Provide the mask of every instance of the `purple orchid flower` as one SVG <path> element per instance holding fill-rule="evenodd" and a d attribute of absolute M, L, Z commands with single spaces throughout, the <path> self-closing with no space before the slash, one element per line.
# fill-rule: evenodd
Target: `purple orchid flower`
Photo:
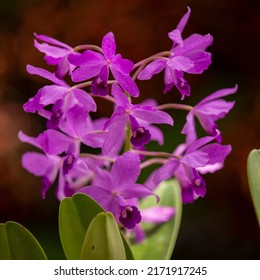
<path fill-rule="evenodd" d="M 199 172 L 202 171 L 203 173 L 216 171 L 223 167 L 225 159 L 231 151 L 231 145 L 222 145 L 218 143 L 210 143 L 218 138 L 220 131 L 218 134 L 214 136 L 208 136 L 198 139 L 189 145 L 182 144 L 177 148 L 173 154 L 174 158 L 169 159 L 165 164 L 154 172 L 148 179 L 146 184 L 152 189 L 158 185 L 163 181 L 175 176 L 179 182 L 182 189 L 182 195 L 183 203 L 190 203 L 199 197 L 204 197 L 206 192 L 205 183 Z"/>
<path fill-rule="evenodd" d="M 20 132 L 19 136 L 22 141 L 32 144 L 37 147 L 42 149 L 48 154 L 57 155 L 66 152 L 67 155 L 63 163 L 63 172 L 66 176 L 76 162 L 80 154 L 80 147 L 82 143 L 93 148 L 101 148 L 103 144 L 106 132 L 102 130 L 95 130 L 95 123 L 92 122 L 88 113 L 85 109 L 80 106 L 76 105 L 68 111 L 65 119 L 61 119 L 59 127 L 62 132 L 52 129 L 48 129 L 42 133 L 36 138 L 28 136 L 21 132 Z"/>
<path fill-rule="evenodd" d="M 200 74 L 207 69 L 211 62 L 211 54 L 203 50 L 212 44 L 213 38 L 210 34 L 203 36 L 199 34 L 194 34 L 183 40 L 181 34 L 188 21 L 191 11 L 188 6 L 188 11 L 180 20 L 176 28 L 168 34 L 169 38 L 173 41 L 173 45 L 170 51 L 170 54 L 168 58 L 163 57 L 155 60 L 149 64 L 139 73 L 138 78 L 140 80 L 146 80 L 151 79 L 152 76 L 159 73 L 165 69 L 164 82 L 165 86 L 164 93 L 170 91 L 175 86 L 177 87 L 183 98 L 190 95 L 190 87 L 188 83 L 184 78 L 184 72 L 192 74 Z"/>
<path fill-rule="evenodd" d="M 82 188 L 90 184 L 94 177 L 95 172 L 96 168 L 100 168 L 103 166 L 103 162 L 99 160 L 97 160 L 90 158 L 84 158 L 80 157 L 72 168 L 69 173 L 65 175 L 63 173 L 64 179 L 64 184 L 59 186 L 56 191 L 56 195 L 59 200 L 61 200 L 66 197 L 70 197 L 77 192 Z"/>
<path fill-rule="evenodd" d="M 80 55 L 69 55 L 69 62 L 79 67 L 74 70 L 71 76 L 74 82 L 78 82 L 86 80 L 95 77 L 92 83 L 92 90 L 94 94 L 101 95 L 106 95 L 108 92 L 107 84 L 110 70 L 113 76 L 126 92 L 136 98 L 139 94 L 139 90 L 136 84 L 133 80 L 129 75 L 133 69 L 134 63 L 127 59 L 123 59 L 120 54 L 116 54 L 116 45 L 114 35 L 111 31 L 103 37 L 102 44 L 102 48 L 103 54 L 90 50 L 86 51 Z"/>
<path fill-rule="evenodd" d="M 22 157 L 22 166 L 29 172 L 36 176 L 42 177 L 42 181 L 41 192 L 42 198 L 44 199 L 47 191 L 52 185 L 56 179 L 57 176 L 59 172 L 59 175 L 58 184 L 60 188 L 63 188 L 64 182 L 62 174 L 60 171 L 61 166 L 63 161 L 62 158 L 56 155 L 46 155 L 35 152 L 26 152 Z"/>
<path fill-rule="evenodd" d="M 37 152 L 28 152 L 22 155 L 22 166 L 29 172 L 36 176 L 42 177 L 42 183 L 41 192 L 42 198 L 45 198 L 46 193 L 52 185 L 56 179 L 59 173 L 58 184 L 58 188 L 64 189 L 64 179 L 62 170 L 64 161 L 64 159 L 56 154 L 48 154 L 46 151 L 46 146 L 45 135 L 41 134 L 37 137 L 32 137 L 28 136 L 21 131 L 18 134 L 20 141 L 28 143 L 42 150 L 46 154 L 41 154 Z M 57 144 L 55 149 L 59 149 Z"/>
<path fill-rule="evenodd" d="M 213 136 L 218 133 L 216 121 L 225 117 L 233 107 L 235 103 L 234 101 L 228 102 L 220 98 L 222 97 L 236 93 L 237 89 L 237 84 L 235 87 L 231 88 L 222 89 L 215 92 L 208 96 L 202 100 L 195 106 L 191 110 L 187 115 L 186 119 L 186 123 L 183 128 L 182 131 L 183 134 L 186 134 L 186 142 L 189 143 L 193 142 L 197 137 L 195 125 L 195 118 L 196 116 L 200 123 L 203 128 L 209 135 Z M 221 136 L 220 136 L 218 140 L 221 141 Z"/>
<path fill-rule="evenodd" d="M 46 154 L 41 154 L 37 152 L 28 152 L 23 155 L 22 160 L 22 166 L 29 172 L 36 176 L 42 177 L 42 186 L 41 193 L 43 198 L 45 198 L 46 192 L 53 185 L 58 175 L 58 185 L 56 189 L 56 194 L 59 200 L 61 200 L 65 197 L 70 196 L 76 192 L 81 187 L 85 186 L 92 178 L 96 168 L 102 166 L 104 162 L 88 158 L 75 158 L 74 154 L 69 152 L 69 150 L 73 144 L 75 144 L 71 138 L 55 130 L 47 130 L 39 135 L 38 137 L 32 137 L 28 136 L 21 131 L 19 132 L 18 136 L 21 141 L 28 143 L 42 150 Z M 64 151 L 68 152 L 66 156 L 58 156 Z"/>
<path fill-rule="evenodd" d="M 84 107 L 88 111 L 96 111 L 96 104 L 92 97 L 83 90 L 75 87 L 71 87 L 65 83 L 65 81 L 59 79 L 52 73 L 46 70 L 29 65 L 27 65 L 27 70 L 30 74 L 37 75 L 52 81 L 55 85 L 47 85 L 40 89 L 34 97 L 29 99 L 29 101 L 25 103 L 23 107 L 26 112 L 34 113 L 38 111 L 42 116 L 41 109 L 49 105 L 54 104 L 54 110 L 50 117 L 51 121 L 57 124 L 64 113 L 75 105 L 77 104 Z"/>
<path fill-rule="evenodd" d="M 60 79 L 64 78 L 68 73 L 71 74 L 72 70 L 76 67 L 68 62 L 68 55 L 76 53 L 73 49 L 72 47 L 53 38 L 43 35 L 39 35 L 35 33 L 34 32 L 34 36 L 39 40 L 43 41 L 45 43 L 40 43 L 39 44 L 37 40 L 34 41 L 34 46 L 41 52 L 45 54 L 44 58 L 46 62 L 50 65 L 57 65 L 57 69 L 55 73 L 56 76 Z"/>
<path fill-rule="evenodd" d="M 151 140 L 151 134 L 147 127 L 140 125 L 139 120 L 146 122 L 148 124 L 166 124 L 173 125 L 173 119 L 166 112 L 160 111 L 150 106 L 132 105 L 122 90 L 117 84 L 113 84 L 112 89 L 112 95 L 114 96 L 117 106 L 111 118 L 106 122 L 105 127 L 109 132 L 103 146 L 103 150 L 104 154 L 116 154 L 120 149 L 124 140 L 125 136 L 125 128 L 128 122 L 129 122 L 132 135 L 130 140 L 132 145 L 137 148 L 141 148 Z"/>
<path fill-rule="evenodd" d="M 131 198 L 142 198 L 151 195 L 155 195 L 152 191 L 143 185 L 136 183 L 140 173 L 140 160 L 138 154 L 131 152 L 127 152 L 118 157 L 112 166 L 111 172 L 97 168 L 95 173 L 95 177 L 91 186 L 88 186 L 79 190 L 79 191 L 88 195 L 98 202 L 106 211 L 112 212 L 118 222 L 122 223 L 123 226 L 131 230 L 136 224 L 140 223 L 141 219 L 140 212 L 136 206 L 137 205 L 131 205 Z"/>

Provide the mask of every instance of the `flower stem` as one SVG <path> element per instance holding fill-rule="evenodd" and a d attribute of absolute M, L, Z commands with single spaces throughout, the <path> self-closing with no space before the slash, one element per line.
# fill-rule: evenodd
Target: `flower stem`
<path fill-rule="evenodd" d="M 145 168 L 153 164 L 164 164 L 167 160 L 168 159 L 160 158 L 152 158 L 150 159 L 149 159 L 141 163 L 140 166 L 141 169 Z"/>
<path fill-rule="evenodd" d="M 174 155 L 170 153 L 158 151 L 144 151 L 133 149 L 132 151 L 137 153 L 141 155 L 147 156 L 162 157 L 170 158 L 181 159 L 181 157 L 179 156 Z"/>
<path fill-rule="evenodd" d="M 194 108 L 193 107 L 189 105 L 183 104 L 172 103 L 169 103 L 165 104 L 159 105 L 155 108 L 158 110 L 173 109 L 183 110 L 190 111 Z"/>
<path fill-rule="evenodd" d="M 159 58 L 163 58 L 168 56 L 172 53 L 169 51 L 165 51 L 158 53 L 151 56 L 138 62 L 134 65 L 134 69 L 139 67 L 140 66 L 146 65 L 148 63 L 154 60 Z"/>
<path fill-rule="evenodd" d="M 115 160 L 115 159 L 108 157 L 94 154 L 88 153 L 81 153 L 80 156 L 83 157 L 88 157 L 99 160 L 104 161 L 114 162 Z"/>
<path fill-rule="evenodd" d="M 157 59 L 168 59 L 164 56 L 169 56 L 171 52 L 167 51 L 163 51 L 165 52 L 161 52 L 147 58 L 139 62 L 134 65 L 134 69 L 137 68 L 137 69 L 133 75 L 132 78 L 133 80 L 137 80 L 136 79 L 138 75 L 141 71 L 148 63 L 153 61 Z"/>
<path fill-rule="evenodd" d="M 106 96 L 91 94 L 93 93 L 89 93 L 91 97 L 95 98 L 98 97 L 108 101 L 112 103 L 115 103 L 115 99 L 111 96 L 107 95 Z"/>
<path fill-rule="evenodd" d="M 95 45 L 83 44 L 84 45 L 79 45 L 74 48 L 75 53 L 76 52 L 82 50 L 92 50 L 97 51 L 101 53 L 103 53 L 102 49 L 99 47 Z"/>

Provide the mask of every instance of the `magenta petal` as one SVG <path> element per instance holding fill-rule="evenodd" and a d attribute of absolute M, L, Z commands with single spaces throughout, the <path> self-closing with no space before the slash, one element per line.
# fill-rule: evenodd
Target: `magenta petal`
<path fill-rule="evenodd" d="M 129 189 L 128 185 L 133 184 L 135 183 L 138 178 L 140 174 L 140 158 L 138 154 L 131 152 L 126 152 L 121 156 L 117 158 L 112 167 L 111 172 L 112 179 L 114 184 L 119 187 L 121 186 L 125 186 Z"/>
<path fill-rule="evenodd" d="M 84 134 L 88 131 L 88 127 L 87 123 L 88 111 L 83 107 L 78 105 L 74 105 L 71 109 L 68 110 L 66 115 L 66 119 L 64 119 L 60 120 L 60 129 L 67 134 L 74 138 L 77 138 Z"/>
<path fill-rule="evenodd" d="M 140 80 L 147 80 L 151 79 L 153 75 L 160 73 L 165 67 L 167 62 L 167 59 L 157 59 L 149 64 L 139 73 L 138 78 Z"/>
<path fill-rule="evenodd" d="M 69 146 L 75 142 L 75 140 L 68 136 L 56 130 L 51 129 L 47 129 L 43 134 L 45 138 L 45 140 L 43 144 L 43 148 L 44 147 L 46 152 L 50 154 L 60 154 L 67 151 Z"/>
<path fill-rule="evenodd" d="M 37 39 L 53 45 L 66 49 L 71 50 L 73 49 L 68 45 L 51 37 L 44 35 L 42 35 L 34 33 L 34 35 Z"/>
<path fill-rule="evenodd" d="M 158 224 L 160 223 L 169 221 L 175 214 L 176 212 L 174 208 L 165 206 L 154 206 L 156 207 L 152 207 L 145 209 L 144 208 L 141 212 L 142 216 L 142 221 L 145 222 L 154 224 Z"/>
<path fill-rule="evenodd" d="M 105 57 L 110 60 L 115 54 L 116 50 L 116 46 L 114 34 L 111 32 L 109 32 L 103 37 L 102 42 L 102 49 Z"/>
<path fill-rule="evenodd" d="M 82 136 L 81 135 L 81 140 L 84 144 L 89 146 L 93 148 L 101 148 L 103 146 L 104 142 L 104 141 L 106 137 L 107 132 L 103 132 L 105 133 L 88 133 Z"/>
<path fill-rule="evenodd" d="M 203 167 L 207 165 L 209 161 L 209 157 L 208 153 L 200 151 L 196 151 L 189 153 L 184 156 L 183 157 L 180 161 L 181 162 L 190 167 L 194 168 Z"/>
<path fill-rule="evenodd" d="M 40 89 L 35 96 L 29 99 L 23 106 L 24 111 L 27 112 L 34 113 L 44 107 L 42 106 L 44 105 L 39 104 L 39 103 L 41 96 L 41 89 Z"/>
<path fill-rule="evenodd" d="M 187 23 L 191 13 L 191 9 L 187 6 L 187 8 L 188 10 L 180 20 L 176 28 L 177 29 L 181 31 L 179 32 L 183 32 L 183 30 L 185 27 Z"/>
<path fill-rule="evenodd" d="M 195 124 L 195 120 L 194 115 L 192 111 L 191 111 L 187 114 L 186 118 L 186 122 L 181 132 L 182 134 L 186 134 L 186 143 L 189 144 L 196 140 L 197 138 L 197 136 Z"/>
<path fill-rule="evenodd" d="M 74 97 L 76 98 L 78 102 L 84 106 L 87 111 L 91 111 L 94 112 L 98 109 L 97 108 L 96 104 L 94 100 L 88 93 L 81 89 L 72 89 Z"/>
<path fill-rule="evenodd" d="M 213 93 L 202 100 L 199 104 L 202 104 L 210 101 L 216 99 L 229 95 L 236 93 L 236 92 L 238 88 L 238 86 L 236 85 L 232 88 L 227 88 L 219 90 Z"/>
<path fill-rule="evenodd" d="M 201 125 L 205 131 L 209 134 L 213 136 L 216 134 L 217 126 L 217 125 L 212 117 L 207 115 L 202 112 L 196 112 L 196 115 Z"/>
<path fill-rule="evenodd" d="M 194 62 L 190 59 L 187 57 L 180 55 L 178 56 L 173 56 L 173 58 L 169 59 L 168 63 L 168 67 L 179 71 L 183 71 L 187 72 L 190 68 L 194 67 Z"/>
<path fill-rule="evenodd" d="M 50 85 L 48 86 L 44 86 L 41 90 L 41 96 L 39 100 L 39 104 L 46 106 L 50 104 L 54 104 L 57 100 L 63 99 L 70 90 L 69 88 L 61 86 L 54 85 Z"/>
<path fill-rule="evenodd" d="M 209 161 L 208 164 L 212 165 L 218 163 L 223 163 L 228 155 L 231 151 L 232 149 L 230 145 L 221 145 L 217 143 L 213 143 L 205 146 L 200 149 L 203 152 L 208 153 L 209 157 Z"/>
<path fill-rule="evenodd" d="M 181 46 L 183 46 L 183 41 L 182 36 L 180 30 L 176 29 L 174 29 L 174 30 L 169 33 L 168 32 L 168 36 L 173 42 L 175 47 L 175 44 L 177 44 Z"/>
<path fill-rule="evenodd" d="M 47 56 L 55 58 L 61 58 L 67 55 L 67 54 L 72 51 L 69 49 L 60 48 L 55 46 L 52 46 L 48 44 L 44 43 L 38 43 L 35 39 L 34 44 L 35 48 L 36 48 L 41 52 L 46 54 Z"/>
<path fill-rule="evenodd" d="M 116 69 L 113 67 L 111 67 L 111 71 L 114 77 L 117 81 L 122 87 L 122 88 L 132 96 L 134 97 L 138 97 L 139 95 L 139 90 L 136 84 L 132 78 L 130 76 L 120 72 Z"/>
<path fill-rule="evenodd" d="M 58 157 L 57 159 L 53 158 L 49 158 L 42 154 L 41 154 L 34 152 L 26 152 L 22 157 L 22 165 L 25 169 L 31 173 L 36 176 L 44 176 L 50 171 L 48 170 L 53 170 L 54 173 L 57 173 L 58 169 L 56 167 L 58 163 Z"/>
<path fill-rule="evenodd" d="M 120 150 L 122 147 L 125 136 L 125 129 L 128 118 L 128 116 L 124 113 L 122 114 L 117 114 L 113 115 L 109 121 L 109 126 L 107 127 L 109 131 L 103 145 L 102 150 L 104 154 L 109 155 L 114 155 L 120 152 Z"/>
<path fill-rule="evenodd" d="M 235 103 L 234 101 L 230 102 L 220 99 L 215 100 L 205 103 L 201 103 L 195 107 L 196 114 L 201 115 L 199 114 L 204 114 L 210 116 L 213 120 L 217 120 L 225 117 L 233 107 Z"/>
<path fill-rule="evenodd" d="M 30 144 L 40 149 L 42 149 L 42 144 L 39 140 L 39 137 L 32 137 L 25 134 L 21 131 L 19 131 L 18 136 L 19 140 L 26 143 Z"/>
<path fill-rule="evenodd" d="M 208 144 L 212 141 L 216 139 L 220 134 L 220 131 L 217 130 L 215 135 L 213 136 L 207 136 L 200 138 L 193 142 L 189 145 L 186 151 L 186 153 L 190 153 L 195 151 Z"/>
<path fill-rule="evenodd" d="M 103 55 L 97 52 L 89 50 L 88 50 L 80 54 L 70 54 L 68 57 L 69 62 L 74 65 L 76 66 L 89 65 L 90 67 L 94 65 L 105 63 L 106 61 Z"/>
<path fill-rule="evenodd" d="M 129 75 L 129 73 L 133 70 L 134 64 L 131 60 L 127 59 L 123 59 L 121 55 L 120 54 L 116 54 L 111 60 L 112 67 L 116 69 L 118 71 L 122 73 L 122 74 Z"/>
<path fill-rule="evenodd" d="M 79 82 L 87 80 L 99 74 L 104 65 L 103 63 L 99 63 L 101 64 L 89 65 L 84 65 L 77 68 L 72 72 L 71 77 L 73 82 Z"/>
<path fill-rule="evenodd" d="M 174 48 L 174 51 L 176 55 L 184 55 L 189 57 L 191 55 L 195 52 L 202 51 L 203 51 L 213 43 L 213 38 L 210 34 L 204 35 L 197 34 L 193 34 L 187 38 L 183 41 L 183 47 L 180 47 L 178 46 Z"/>
<path fill-rule="evenodd" d="M 160 144 L 158 145 L 163 145 L 164 143 L 164 135 L 162 131 L 157 127 L 152 125 L 146 125 L 146 129 L 149 130 L 149 131 L 151 135 L 151 140 L 156 141 Z"/>
<path fill-rule="evenodd" d="M 167 113 L 166 112 L 157 110 L 151 107 L 146 106 L 142 108 L 137 105 L 138 106 L 134 106 L 133 113 L 134 116 L 149 123 L 158 124 L 166 124 L 173 125 L 173 120 L 171 116 Z"/>
<path fill-rule="evenodd" d="M 177 169 L 180 164 L 179 160 L 171 159 L 172 160 L 168 160 L 163 166 L 159 168 L 153 173 L 152 178 L 152 187 L 154 188 L 158 186 L 161 182 L 166 180 L 170 178 L 174 175 L 175 170 Z"/>
<path fill-rule="evenodd" d="M 194 66 L 186 70 L 187 73 L 194 74 L 200 74 L 205 70 L 206 70 L 211 63 L 211 54 L 207 52 L 201 51 L 197 51 L 199 52 L 196 52 L 191 55 L 189 55 L 189 57 L 193 62 Z"/>
<path fill-rule="evenodd" d="M 111 94 L 113 95 L 117 106 L 120 106 L 126 109 L 130 109 L 130 102 L 126 95 L 121 88 L 121 87 L 114 83 L 112 86 Z"/>
<path fill-rule="evenodd" d="M 26 68 L 27 72 L 31 74 L 40 76 L 49 80 L 53 82 L 54 84 L 62 86 L 67 87 L 67 84 L 62 80 L 58 79 L 55 75 L 56 74 L 51 73 L 48 71 L 44 69 L 35 67 L 31 65 L 27 65 Z"/>
<path fill-rule="evenodd" d="M 120 193 L 123 197 L 127 199 L 136 198 L 143 198 L 147 196 L 153 195 L 156 197 L 157 203 L 159 198 L 148 188 L 143 185 L 139 184 L 134 184 L 130 185 L 125 185 L 123 189 L 122 187 L 120 190 Z"/>
<path fill-rule="evenodd" d="M 112 198 L 110 191 L 107 190 L 99 187 L 93 186 L 88 186 L 83 188 L 82 187 L 79 191 L 80 193 L 84 193 L 91 197 L 93 199 L 102 207 L 107 211 L 109 211 L 118 216 L 119 205 L 116 203 L 115 202 Z"/>

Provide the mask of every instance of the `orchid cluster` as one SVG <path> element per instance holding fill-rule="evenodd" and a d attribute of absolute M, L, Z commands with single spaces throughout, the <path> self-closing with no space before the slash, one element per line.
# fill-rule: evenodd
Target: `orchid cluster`
<path fill-rule="evenodd" d="M 175 88 L 182 100 L 191 94 L 189 82 L 184 78 L 185 74 L 201 74 L 211 64 L 211 54 L 205 50 L 212 44 L 213 39 L 210 34 L 205 35 L 195 34 L 183 39 L 182 34 L 191 12 L 189 7 L 175 29 L 168 34 L 172 44 L 171 49 L 151 56 L 135 64 L 117 53 L 114 34 L 110 32 L 103 37 L 101 47 L 89 44 L 72 47 L 48 36 L 35 34 L 34 47 L 42 53 L 47 64 L 55 67 L 54 73 L 28 64 L 27 69 L 29 74 L 36 75 L 48 80 L 48 85 L 40 88 L 36 95 L 28 100 L 23 107 L 26 112 L 36 113 L 45 118 L 47 129 L 35 138 L 19 131 L 19 139 L 38 148 L 41 152 L 26 152 L 22 157 L 22 166 L 34 175 L 42 177 L 41 192 L 43 199 L 51 186 L 57 182 L 56 193 L 59 200 L 77 193 L 84 193 L 91 197 L 106 211 L 111 212 L 120 227 L 135 233 L 137 241 L 143 241 L 144 233 L 140 225 L 141 221 L 158 224 L 167 221 L 174 216 L 175 210 L 170 207 L 156 205 L 160 198 L 154 192 L 161 182 L 174 177 L 181 186 L 182 203 L 191 203 L 199 197 L 205 197 L 206 185 L 202 175 L 208 172 L 214 172 L 223 167 L 224 160 L 231 151 L 231 145 L 221 145 L 222 138 L 216 122 L 225 117 L 234 105 L 234 102 L 225 101 L 222 97 L 236 93 L 237 87 L 219 90 L 206 97 L 195 106 L 183 104 L 157 104 L 156 100 L 148 99 L 138 103 L 134 102 L 140 94 L 136 80 L 150 80 L 152 76 L 164 71 L 164 93 L 170 92 Z M 172 148 L 172 153 L 147 150 L 147 144 L 151 141 L 156 141 L 162 146 L 164 142 L 164 136 L 157 124 L 173 126 L 174 122 L 172 116 L 165 112 L 171 109 L 187 110 L 186 122 L 182 130 L 186 142 Z M 108 102 L 112 102 L 114 110 L 109 118 L 96 118 L 96 98 L 102 98 Z M 139 201 L 148 196 L 154 196 L 156 206 L 143 210 L 139 210 Z M 158 167 L 141 183 L 139 177 L 143 169 L 151 165 Z M 196 118 L 207 135 L 199 138 L 196 131 Z M 94 152 L 83 152 L 86 148 Z"/>

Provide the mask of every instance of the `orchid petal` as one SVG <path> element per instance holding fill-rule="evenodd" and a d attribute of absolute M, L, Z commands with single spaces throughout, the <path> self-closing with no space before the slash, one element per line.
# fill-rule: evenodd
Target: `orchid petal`
<path fill-rule="evenodd" d="M 41 35 L 36 33 L 34 33 L 34 35 L 37 39 L 45 42 L 56 46 L 59 47 L 70 50 L 72 50 L 72 48 L 68 45 L 58 40 L 51 37 L 45 35 Z"/>
<path fill-rule="evenodd" d="M 209 161 L 209 157 L 208 153 L 204 152 L 203 152 L 200 150 L 196 151 L 194 151 L 185 155 L 180 161 L 182 163 L 188 166 L 193 168 L 202 167 L 207 165 Z"/>
<path fill-rule="evenodd" d="M 55 84 L 61 86 L 68 87 L 66 83 L 62 80 L 58 79 L 54 74 L 44 69 L 35 67 L 31 65 L 28 64 L 26 67 L 26 69 L 29 74 L 36 75 L 42 77 L 51 81 Z"/>
<path fill-rule="evenodd" d="M 228 95 L 235 94 L 238 88 L 238 86 L 236 85 L 232 88 L 227 88 L 219 90 L 213 93 L 205 98 L 200 102 L 198 103 L 201 104 L 214 100 L 215 99 L 217 99 Z"/>
<path fill-rule="evenodd" d="M 154 206 L 156 207 L 152 207 L 145 209 L 144 208 L 141 212 L 142 216 L 142 221 L 145 222 L 155 224 L 157 224 L 169 221 L 175 214 L 175 210 L 173 207 L 161 206 Z"/>
<path fill-rule="evenodd" d="M 188 10 L 180 20 L 176 28 L 177 29 L 181 31 L 179 32 L 183 32 L 183 30 L 185 27 L 187 23 L 191 13 L 191 9 L 187 6 L 187 8 Z"/>
<path fill-rule="evenodd" d="M 173 120 L 171 116 L 167 113 L 166 112 L 157 110 L 151 107 L 146 106 L 144 107 L 139 107 L 138 105 L 134 105 L 133 112 L 133 114 L 135 117 L 145 121 L 149 123 L 160 124 L 166 124 L 173 125 Z"/>
<path fill-rule="evenodd" d="M 147 80 L 151 79 L 153 75 L 160 73 L 165 67 L 167 63 L 167 59 L 157 59 L 146 66 L 138 75 L 138 79 L 141 80 Z"/>
<path fill-rule="evenodd" d="M 122 87 L 122 88 L 132 96 L 134 97 L 138 97 L 139 95 L 139 90 L 136 84 L 132 78 L 128 75 L 118 71 L 115 67 L 111 66 L 111 71 L 114 77 L 117 81 Z"/>
<path fill-rule="evenodd" d="M 128 189 L 130 189 L 129 185 L 134 184 L 138 178 L 140 174 L 140 158 L 138 154 L 131 152 L 126 152 L 121 156 L 117 158 L 112 167 L 111 172 L 112 180 L 114 185 L 115 183 L 116 189 L 117 189 L 121 191 L 123 186 L 127 188 Z"/>
<path fill-rule="evenodd" d="M 61 86 L 53 85 L 49 85 L 47 86 L 43 86 L 45 87 L 41 88 L 41 96 L 39 100 L 39 104 L 46 106 L 50 104 L 54 104 L 57 100 L 63 99 L 71 90 L 69 88 Z"/>
<path fill-rule="evenodd" d="M 111 32 L 109 32 L 103 37 L 102 42 L 102 49 L 105 57 L 110 60 L 115 54 L 116 50 L 116 46 L 114 34 Z"/>

